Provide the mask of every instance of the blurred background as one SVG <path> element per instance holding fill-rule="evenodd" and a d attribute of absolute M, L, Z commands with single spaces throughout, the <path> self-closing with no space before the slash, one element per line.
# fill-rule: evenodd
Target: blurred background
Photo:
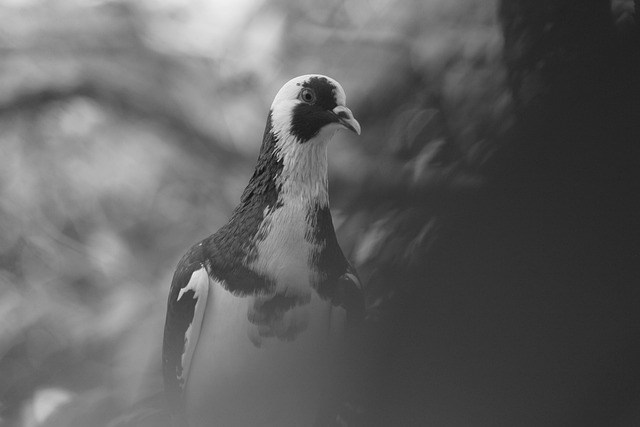
<path fill-rule="evenodd" d="M 341 245 L 362 275 L 372 313 L 369 386 L 372 426 L 640 426 L 640 214 L 638 206 L 640 143 L 640 6 L 637 0 L 300 0 L 0 0 L 0 426 L 105 426 L 133 403 L 161 389 L 160 350 L 166 297 L 173 269 L 184 250 L 225 223 L 252 171 L 271 99 L 284 82 L 299 74 L 322 73 L 340 80 L 364 132 L 360 138 L 339 132 L 329 151 L 332 209 Z"/>

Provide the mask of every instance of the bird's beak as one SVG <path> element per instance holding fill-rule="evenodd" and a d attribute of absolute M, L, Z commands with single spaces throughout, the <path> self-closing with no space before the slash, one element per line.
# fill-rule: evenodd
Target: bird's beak
<path fill-rule="evenodd" d="M 362 134 L 360 125 L 353 115 L 350 109 L 344 106 L 338 106 L 333 109 L 333 113 L 337 116 L 339 123 L 347 129 L 352 131 L 358 135 Z"/>

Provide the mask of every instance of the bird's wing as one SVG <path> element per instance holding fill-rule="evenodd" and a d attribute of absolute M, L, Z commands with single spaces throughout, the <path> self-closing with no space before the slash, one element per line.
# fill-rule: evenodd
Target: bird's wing
<path fill-rule="evenodd" d="M 347 327 L 362 320 L 365 314 L 365 307 L 364 292 L 362 284 L 354 268 L 348 264 L 346 272 L 339 277 L 336 289 L 336 294 L 334 298 L 334 304 L 342 306 L 347 311 Z"/>
<path fill-rule="evenodd" d="M 163 373 L 167 397 L 174 414 L 184 415 L 183 397 L 182 395 L 185 384 L 188 378 L 190 366 L 202 325 L 210 285 L 208 272 L 203 263 L 198 261 L 190 261 L 190 256 L 185 256 L 179 264 L 173 278 L 168 300 L 163 346 Z"/>

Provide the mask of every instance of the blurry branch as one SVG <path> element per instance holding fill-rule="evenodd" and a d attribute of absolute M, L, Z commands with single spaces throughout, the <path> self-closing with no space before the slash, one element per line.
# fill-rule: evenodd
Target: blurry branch
<path fill-rule="evenodd" d="M 168 108 L 161 104 L 145 98 L 143 94 L 130 90 L 113 87 L 93 81 L 83 81 L 72 85 L 48 86 L 36 89 L 29 89 L 5 99 L 0 99 L 0 117 L 26 113 L 32 110 L 37 110 L 54 103 L 67 101 L 77 98 L 88 98 L 102 105 L 113 108 L 125 116 L 135 116 L 141 119 L 149 120 L 167 128 L 179 136 L 180 141 L 184 141 L 191 145 L 191 151 L 198 156 L 210 158 L 222 164 L 229 162 L 232 163 L 241 160 L 241 156 L 237 153 L 218 143 L 216 137 L 205 131 L 200 129 L 175 109 Z"/>
<path fill-rule="evenodd" d="M 330 38 L 341 43 L 357 43 L 361 48 L 366 47 L 373 47 L 377 49 L 393 49 L 408 50 L 411 45 L 411 38 L 398 31 L 391 31 L 360 29 L 356 30 L 350 29 L 343 29 L 329 28 L 322 26 L 309 25 L 305 29 L 303 35 L 310 40 L 321 40 Z"/>
<path fill-rule="evenodd" d="M 465 169 L 460 163 L 444 166 L 432 166 L 426 159 L 423 164 L 418 158 L 416 162 L 407 162 L 396 160 L 389 160 L 383 163 L 379 164 L 363 177 L 362 185 L 356 185 L 358 192 L 353 201 L 353 206 L 362 209 L 368 206 L 375 207 L 386 203 L 395 206 L 403 206 L 408 205 L 419 206 L 433 202 L 434 196 L 438 196 L 474 193 L 485 184 L 483 177 Z M 336 187 L 340 187 L 340 182 L 335 182 Z"/>
<path fill-rule="evenodd" d="M 161 51 L 147 42 L 144 31 L 150 18 L 133 5 L 123 2 L 111 2 L 105 5 L 87 8 L 70 8 L 62 4 L 21 10 L 20 16 L 10 10 L 0 18 L 0 24 L 4 31 L 0 46 L 4 69 L 0 74 L 3 84 L 0 88 L 0 116 L 20 114 L 79 97 L 87 98 L 124 116 L 148 121 L 173 132 L 180 143 L 186 144 L 182 151 L 207 161 L 212 160 L 224 166 L 244 159 L 231 146 L 221 143 L 220 135 L 224 135 L 223 121 L 216 119 L 216 104 L 212 103 L 219 89 L 210 65 L 198 59 L 188 58 Z"/>

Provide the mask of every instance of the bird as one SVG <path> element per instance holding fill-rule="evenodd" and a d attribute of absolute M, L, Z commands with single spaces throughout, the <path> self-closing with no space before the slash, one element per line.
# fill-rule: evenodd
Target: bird
<path fill-rule="evenodd" d="M 270 108 L 255 169 L 227 223 L 214 233 L 191 247 L 178 262 L 169 291 L 162 349 L 162 365 L 165 393 L 174 426 L 187 427 L 213 426 L 218 427 L 320 427 L 345 424 L 338 413 L 339 377 L 343 370 L 341 353 L 347 330 L 362 319 L 364 311 L 363 287 L 356 271 L 347 259 L 338 243 L 329 206 L 327 147 L 337 130 L 345 129 L 360 136 L 361 126 L 347 106 L 344 88 L 335 79 L 319 74 L 308 74 L 291 79 L 277 93 Z"/>

